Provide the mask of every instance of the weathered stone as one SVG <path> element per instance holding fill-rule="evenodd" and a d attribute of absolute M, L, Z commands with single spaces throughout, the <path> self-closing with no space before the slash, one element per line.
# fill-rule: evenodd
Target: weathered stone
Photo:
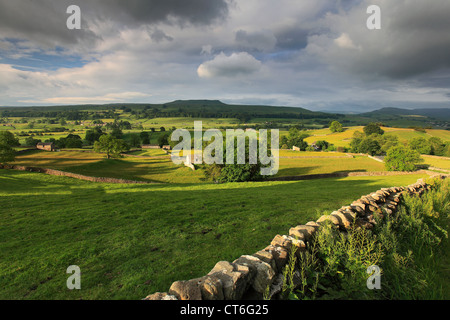
<path fill-rule="evenodd" d="M 219 263 L 218 261 L 212 270 L 211 270 L 209 274 L 215 273 L 218 272 L 223 272 L 224 270 L 228 272 L 232 272 L 234 269 L 234 267 L 230 262 L 226 261 L 219 261 Z"/>
<path fill-rule="evenodd" d="M 361 217 L 365 215 L 366 213 L 366 204 L 360 201 L 354 201 L 350 206 L 354 212 L 355 211 L 358 214 L 356 215 Z"/>
<path fill-rule="evenodd" d="M 401 199 L 399 198 L 401 197 L 400 194 L 397 194 L 393 196 L 392 195 L 387 199 L 392 202 L 399 203 Z"/>
<path fill-rule="evenodd" d="M 305 244 L 302 240 L 293 238 L 292 236 L 280 235 L 278 235 L 272 240 L 271 245 L 285 248 L 286 250 L 290 250 L 293 245 L 299 249 L 303 249 L 305 248 Z"/>
<path fill-rule="evenodd" d="M 155 293 L 150 295 L 143 299 L 144 300 L 150 300 L 154 301 L 159 300 L 177 300 L 177 298 L 176 297 L 165 292 L 157 292 Z"/>
<path fill-rule="evenodd" d="M 284 282 L 284 278 L 282 273 L 278 273 L 278 274 L 274 279 L 274 280 L 270 289 L 268 298 L 271 300 L 277 294 L 282 292 Z"/>
<path fill-rule="evenodd" d="M 296 239 L 290 236 L 288 236 L 288 238 L 292 243 L 292 245 L 296 247 L 297 252 L 300 252 L 305 251 L 306 247 L 306 245 L 304 241 L 302 240 Z"/>
<path fill-rule="evenodd" d="M 340 221 L 340 226 L 341 226 L 347 229 L 351 228 L 351 226 L 354 220 L 350 215 L 344 214 L 346 213 L 335 211 L 337 212 L 334 212 L 330 215 L 336 216 Z"/>
<path fill-rule="evenodd" d="M 265 250 L 265 249 L 259 251 L 252 255 L 254 256 L 261 260 L 269 264 L 275 272 L 279 272 L 275 259 L 274 253 L 273 250 Z"/>
<path fill-rule="evenodd" d="M 255 275 L 252 281 L 252 286 L 255 291 L 259 293 L 263 293 L 266 291 L 267 287 L 271 285 L 274 277 L 275 276 L 275 272 L 271 266 L 267 263 L 253 256 L 245 255 L 237 259 L 232 263 L 237 264 L 242 264 L 247 265 L 251 270 L 252 268 Z"/>
<path fill-rule="evenodd" d="M 324 222 L 329 221 L 333 224 L 337 226 L 339 226 L 339 221 L 336 217 L 329 215 L 324 215 L 320 217 L 316 222 L 319 224 L 326 223 Z"/>
<path fill-rule="evenodd" d="M 339 209 L 338 212 L 340 212 L 347 216 L 352 222 L 357 216 L 357 212 L 352 210 L 353 209 L 348 209 L 342 210 L 344 209 Z"/>
<path fill-rule="evenodd" d="M 371 229 L 373 228 L 373 224 L 370 223 L 364 219 L 358 218 L 355 221 L 355 226 L 357 229 L 360 228 L 364 228 Z"/>
<path fill-rule="evenodd" d="M 341 218 L 341 216 L 340 216 L 336 213 L 332 213 L 331 215 L 337 218 L 339 222 L 339 226 L 344 228 L 348 228 L 346 226 L 346 222 L 347 223 L 345 219 Z"/>
<path fill-rule="evenodd" d="M 201 291 L 199 285 L 199 279 L 192 279 L 194 280 L 182 281 L 177 281 L 172 284 L 169 290 L 169 294 L 176 296 L 180 300 L 202 300 L 202 296 Z"/>
<path fill-rule="evenodd" d="M 292 244 L 284 237 L 281 235 L 276 235 L 272 241 L 271 240 L 271 245 L 276 246 L 283 247 L 287 249 L 289 249 L 290 248 Z"/>
<path fill-rule="evenodd" d="M 300 225 L 298 226 L 290 229 L 289 231 L 289 235 L 300 240 L 308 241 L 312 238 L 316 230 L 316 228 L 309 226 L 304 225 Z"/>
<path fill-rule="evenodd" d="M 248 288 L 251 275 L 249 268 L 247 266 L 232 264 L 226 261 L 222 261 L 217 263 L 213 269 L 208 273 L 208 276 L 213 276 L 217 278 L 221 281 L 225 300 L 237 300 L 241 299 L 244 293 Z"/>
<path fill-rule="evenodd" d="M 289 252 L 283 248 L 282 247 L 278 247 L 274 252 L 275 260 L 277 264 L 277 269 L 279 270 L 283 270 L 284 267 L 287 263 L 289 259 Z"/>
<path fill-rule="evenodd" d="M 306 223 L 306 226 L 310 226 L 315 228 L 316 232 L 319 228 L 321 226 L 314 221 L 308 221 L 310 222 Z"/>
<path fill-rule="evenodd" d="M 367 205 L 371 203 L 370 202 L 369 196 L 365 195 L 367 196 L 364 196 L 354 202 L 359 202 Z"/>
<path fill-rule="evenodd" d="M 289 235 L 297 239 L 301 240 L 306 241 L 306 236 L 302 231 L 298 231 L 296 227 L 292 227 L 294 228 L 290 228 L 289 233 Z"/>
<path fill-rule="evenodd" d="M 377 193 L 376 192 L 369 195 L 376 201 L 379 201 L 381 198 L 381 196 Z"/>
<path fill-rule="evenodd" d="M 203 276 L 202 280 L 200 284 L 200 288 L 203 300 L 224 300 L 223 288 L 222 281 L 218 278 L 214 276 L 210 275 L 208 275 L 204 277 Z"/>

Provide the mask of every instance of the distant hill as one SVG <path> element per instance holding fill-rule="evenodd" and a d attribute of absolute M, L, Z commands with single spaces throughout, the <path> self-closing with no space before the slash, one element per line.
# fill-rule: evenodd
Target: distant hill
<path fill-rule="evenodd" d="M 412 110 L 397 108 L 385 108 L 370 112 L 358 114 L 344 114 L 330 111 L 326 112 L 312 111 L 304 108 L 280 106 L 226 104 L 219 100 L 178 100 L 170 102 L 157 104 L 139 103 L 121 103 L 98 105 L 91 104 L 87 105 L 45 106 L 11 107 L 0 107 L 0 117 L 33 117 L 64 118 L 68 120 L 75 120 L 105 118 L 112 118 L 119 112 L 125 112 L 137 119 L 175 117 L 206 118 L 236 118 L 242 123 L 259 123 L 265 125 L 273 122 L 291 125 L 297 124 L 307 126 L 328 126 L 331 121 L 338 120 L 345 126 L 358 126 L 365 125 L 371 122 L 380 122 L 387 126 L 396 127 L 424 127 L 440 129 L 450 129 L 450 108 L 417 109 Z"/>
<path fill-rule="evenodd" d="M 367 117 L 375 118 L 379 117 L 400 116 L 419 116 L 433 118 L 439 120 L 443 120 L 450 121 L 450 108 L 439 108 L 421 109 L 417 109 L 409 110 L 411 109 L 391 108 L 384 108 L 370 112 L 360 114 L 360 116 Z"/>
<path fill-rule="evenodd" d="M 344 115 L 312 111 L 298 107 L 290 107 L 258 105 L 238 105 L 226 104 L 218 100 L 177 100 L 171 102 L 159 104 L 132 104 L 128 103 L 97 105 L 74 105 L 41 107 L 37 106 L 23 107 L 0 107 L 0 116 L 7 117 L 24 117 L 33 115 L 38 116 L 43 116 L 47 113 L 60 111 L 71 112 L 96 111 L 107 110 L 132 110 L 138 112 L 142 112 L 146 110 L 154 110 L 155 116 L 176 117 L 184 116 L 195 117 L 216 118 L 225 117 L 234 117 L 243 119 L 260 118 L 315 119 L 326 119 L 331 120 L 344 117 Z"/>

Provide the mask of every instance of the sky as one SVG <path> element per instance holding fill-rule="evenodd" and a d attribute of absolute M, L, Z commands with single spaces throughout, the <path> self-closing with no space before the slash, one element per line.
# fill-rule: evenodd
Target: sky
<path fill-rule="evenodd" d="M 257 104 L 298 107 L 337 112 L 366 112 L 384 107 L 415 108 L 450 108 L 450 0 L 181 0 L 54 0 L 0 0 L 0 105 L 11 106 L 125 103 L 163 103 L 176 100 L 210 99 L 232 104 Z M 66 9 L 71 5 L 78 5 L 81 13 L 81 29 L 67 29 L 67 21 L 71 16 Z M 366 24 L 371 15 L 366 8 L 376 4 L 381 10 L 381 29 L 370 30 Z"/>

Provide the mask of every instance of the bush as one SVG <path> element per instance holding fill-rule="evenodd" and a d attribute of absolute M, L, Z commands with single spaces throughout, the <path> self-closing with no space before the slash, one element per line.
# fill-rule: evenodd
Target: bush
<path fill-rule="evenodd" d="M 421 154 L 430 154 L 432 149 L 432 147 L 430 143 L 425 138 L 419 137 L 417 138 L 413 138 L 409 143 L 410 148 L 417 151 Z"/>
<path fill-rule="evenodd" d="M 337 121 L 333 121 L 330 125 L 329 130 L 330 128 L 330 131 L 334 133 L 339 132 L 344 132 L 343 127 L 341 123 Z"/>
<path fill-rule="evenodd" d="M 13 162 L 15 159 L 15 150 L 10 146 L 6 144 L 0 143 L 0 163 L 4 163 Z"/>
<path fill-rule="evenodd" d="M 377 134 L 382 135 L 384 134 L 384 130 L 382 130 L 379 124 L 373 123 L 369 123 L 368 125 L 363 128 L 363 130 L 366 135 L 366 136 L 370 136 L 372 134 Z"/>
<path fill-rule="evenodd" d="M 385 166 L 388 171 L 414 171 L 416 168 L 416 164 L 420 163 L 424 161 L 420 156 L 418 152 L 408 147 L 402 145 L 398 145 L 389 149 L 386 156 L 384 160 L 385 162 Z"/>

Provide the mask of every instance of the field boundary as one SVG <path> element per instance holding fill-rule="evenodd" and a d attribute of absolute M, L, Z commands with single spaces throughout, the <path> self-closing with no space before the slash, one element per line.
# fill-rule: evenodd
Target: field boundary
<path fill-rule="evenodd" d="M 150 182 L 130 180 L 113 178 L 101 177 L 97 177 L 87 176 L 79 174 L 57 170 L 45 168 L 34 167 L 14 165 L 0 165 L 0 169 L 4 169 L 24 171 L 42 173 L 55 176 L 63 176 L 91 182 L 105 183 L 124 184 L 145 184 L 156 183 L 154 182 Z"/>
<path fill-rule="evenodd" d="M 282 293 L 284 280 L 284 268 L 289 263 L 290 255 L 300 256 L 314 240 L 314 236 L 323 224 L 330 223 L 339 230 L 344 232 L 352 228 L 372 228 L 376 225 L 375 216 L 393 215 L 397 210 L 404 194 L 417 195 L 419 196 L 432 189 L 432 185 L 427 183 L 423 179 L 419 179 L 416 183 L 402 187 L 383 188 L 359 198 L 348 206 L 344 206 L 328 215 L 323 215 L 319 219 L 291 228 L 288 235 L 276 235 L 267 247 L 251 255 L 243 255 L 232 262 L 224 261 L 218 262 L 208 274 L 199 278 L 183 281 L 174 281 L 167 292 L 157 292 L 148 296 L 142 300 L 258 300 L 276 298 Z M 450 175 L 438 175 L 434 174 L 433 178 L 444 179 Z"/>
<path fill-rule="evenodd" d="M 146 184 L 157 183 L 159 182 L 143 181 L 132 180 L 104 177 L 96 177 L 83 175 L 64 171 L 46 168 L 15 165 L 4 165 L 0 164 L 0 169 L 4 169 L 42 173 L 55 176 L 63 176 L 77 179 L 87 181 L 102 183 L 127 184 Z M 292 181 L 307 180 L 344 177 L 361 176 L 383 176 L 406 175 L 423 174 L 434 175 L 437 173 L 427 170 L 419 170 L 412 172 L 388 172 L 390 171 L 382 172 L 341 172 L 322 174 L 299 175 L 295 176 L 288 176 L 267 178 L 267 181 Z M 194 170 L 195 170 L 195 166 L 191 166 L 184 164 Z"/>
<path fill-rule="evenodd" d="M 342 177 L 361 176 L 388 176 L 403 175 L 424 174 L 433 175 L 437 173 L 426 170 L 419 170 L 411 172 L 401 171 L 389 171 L 367 172 L 356 171 L 352 172 L 340 172 L 321 174 L 300 175 L 294 176 L 288 176 L 276 177 L 268 178 L 269 181 L 291 181 L 306 180 L 328 178 Z"/>

